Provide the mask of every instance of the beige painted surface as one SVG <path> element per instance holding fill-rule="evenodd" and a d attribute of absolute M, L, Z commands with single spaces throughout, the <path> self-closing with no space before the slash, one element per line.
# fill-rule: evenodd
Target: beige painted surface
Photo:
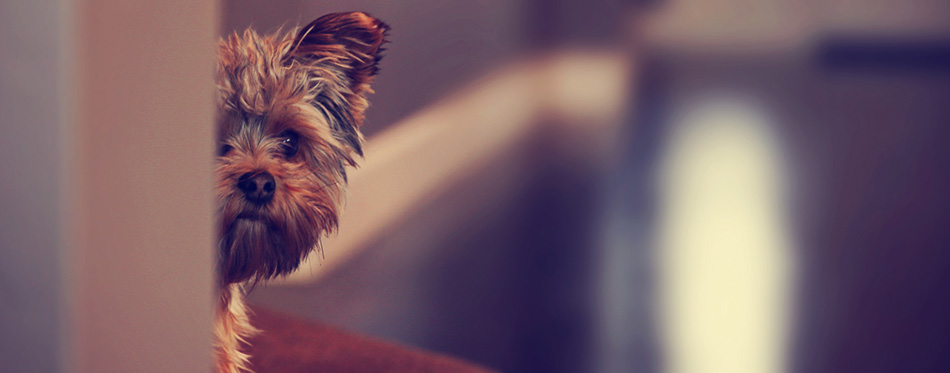
<path fill-rule="evenodd" d="M 74 3 L 75 32 L 74 37 L 75 63 L 70 67 L 77 78 L 72 96 L 76 115 L 67 163 L 75 184 L 66 191 L 71 204 L 69 249 L 66 263 L 67 285 L 72 301 L 68 323 L 71 329 L 68 370 L 82 372 L 202 372 L 210 369 L 212 278 L 212 191 L 213 55 L 216 31 L 217 2 L 117 0 L 87 0 Z"/>

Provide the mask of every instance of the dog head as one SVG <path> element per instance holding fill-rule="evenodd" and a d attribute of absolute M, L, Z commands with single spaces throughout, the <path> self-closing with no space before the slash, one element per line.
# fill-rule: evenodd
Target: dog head
<path fill-rule="evenodd" d="M 235 33 L 219 43 L 216 81 L 218 109 L 217 134 L 219 153 L 216 159 L 216 185 L 219 228 L 219 279 L 224 284 L 267 279 L 292 272 L 313 249 L 319 248 L 321 238 L 335 229 L 343 200 L 347 166 L 356 166 L 356 159 L 362 156 L 360 127 L 368 104 L 366 97 L 371 91 L 370 85 L 377 71 L 388 26 L 366 13 L 330 13 L 297 30 L 265 36 L 248 29 L 241 36 Z"/>

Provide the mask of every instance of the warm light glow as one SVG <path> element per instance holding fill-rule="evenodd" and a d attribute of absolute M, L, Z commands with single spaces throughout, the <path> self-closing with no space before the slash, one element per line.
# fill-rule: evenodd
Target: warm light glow
<path fill-rule="evenodd" d="M 741 100 L 714 98 L 688 107 L 674 128 L 663 176 L 662 221 L 659 232 L 660 310 L 668 371 L 679 373 L 706 372 L 754 373 L 785 371 L 787 322 L 789 311 L 791 256 L 783 211 L 783 189 L 781 160 L 772 138 L 766 117 L 759 112 L 754 104 Z"/>

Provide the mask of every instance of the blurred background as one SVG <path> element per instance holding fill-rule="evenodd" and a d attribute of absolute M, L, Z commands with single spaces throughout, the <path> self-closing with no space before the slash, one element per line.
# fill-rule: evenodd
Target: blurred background
<path fill-rule="evenodd" d="M 210 155 L 211 131 L 194 123 L 211 123 L 210 52 L 217 37 L 250 27 L 262 32 L 297 26 L 329 12 L 361 10 L 386 21 L 392 29 L 364 128 L 368 143 L 361 169 L 352 171 L 349 201 L 338 234 L 326 240 L 324 256 L 314 256 L 290 277 L 255 288 L 249 299 L 259 307 L 459 358 L 503 372 L 787 372 L 946 371 L 948 367 L 950 249 L 950 150 L 943 144 L 950 130 L 950 3 L 938 0 L 738 0 L 296 1 L 224 0 L 218 4 L 95 1 L 1 2 L 0 25 L 1 72 L 0 199 L 0 365 L 15 371 L 106 371 L 159 362 L 155 371 L 190 371 L 207 363 L 197 347 L 209 341 L 199 333 L 210 318 L 188 317 L 210 308 L 210 257 Z M 183 190 L 197 191 L 193 200 L 174 198 Z M 168 349 L 166 342 L 186 338 L 190 344 Z M 126 130 L 131 121 L 147 130 Z"/>

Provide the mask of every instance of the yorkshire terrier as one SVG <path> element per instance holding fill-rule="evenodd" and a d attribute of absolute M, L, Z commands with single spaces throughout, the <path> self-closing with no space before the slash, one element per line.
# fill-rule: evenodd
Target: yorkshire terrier
<path fill-rule="evenodd" d="M 216 178 L 218 231 L 217 292 L 218 301 L 215 316 L 215 367 L 217 372 L 249 371 L 249 356 L 240 349 L 257 330 L 249 323 L 248 312 L 243 300 L 246 289 L 259 282 L 291 273 L 312 250 L 321 250 L 320 239 L 335 230 L 344 199 L 347 166 L 355 167 L 362 154 L 362 136 L 359 129 L 363 121 L 372 82 L 376 74 L 389 27 L 365 12 L 327 14 L 302 28 L 265 36 L 248 29 L 241 35 L 235 33 L 219 42 L 216 80 L 218 104 Z"/>

